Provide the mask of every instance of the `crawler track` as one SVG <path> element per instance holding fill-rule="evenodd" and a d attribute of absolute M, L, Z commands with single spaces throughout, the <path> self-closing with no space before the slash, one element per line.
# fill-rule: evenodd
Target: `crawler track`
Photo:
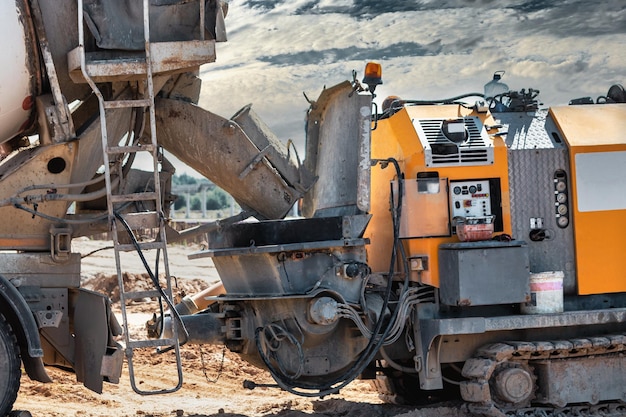
<path fill-rule="evenodd" d="M 521 416 L 527 417 L 604 416 L 609 417 L 626 416 L 626 404 L 618 401 L 574 406 L 531 406 L 534 400 L 541 402 L 542 398 L 537 398 L 536 378 L 533 372 L 533 362 L 540 360 L 592 357 L 606 357 L 626 351 L 626 334 L 545 342 L 516 342 L 512 341 L 487 345 L 479 349 L 473 357 L 467 360 L 463 368 L 463 376 L 469 379 L 461 384 L 461 393 L 464 400 L 468 402 L 468 410 L 476 415 L 488 417 L 498 417 Z"/>

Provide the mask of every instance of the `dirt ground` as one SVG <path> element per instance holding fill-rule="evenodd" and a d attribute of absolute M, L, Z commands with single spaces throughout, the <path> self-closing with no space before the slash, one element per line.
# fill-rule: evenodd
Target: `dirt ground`
<path fill-rule="evenodd" d="M 462 417 L 467 415 L 455 404 L 417 409 L 413 407 L 385 404 L 367 381 L 354 381 L 339 394 L 322 398 L 304 398 L 270 387 L 258 387 L 253 390 L 243 389 L 243 381 L 249 380 L 259 384 L 272 384 L 273 380 L 267 372 L 242 361 L 238 356 L 218 346 L 183 346 L 181 353 L 184 372 L 182 388 L 175 393 L 143 396 L 135 393 L 131 387 L 126 362 L 119 385 L 106 383 L 102 394 L 93 393 L 75 381 L 75 375 L 53 368 L 46 368 L 54 381 L 51 385 L 34 382 L 23 376 L 15 410 L 26 410 L 36 417 L 54 416 L 117 417 L 131 416 L 258 417 L 274 416 L 289 417 L 313 416 L 426 417 Z M 205 288 L 219 279 L 210 259 L 187 260 L 187 255 L 202 248 L 198 245 L 188 246 L 173 246 L 168 250 L 170 274 L 177 277 L 178 289 L 190 294 Z M 143 391 L 175 387 L 178 381 L 172 354 L 156 354 L 151 350 L 137 353 L 133 359 L 136 386 Z M 84 257 L 81 274 L 84 286 L 107 293 L 114 302 L 114 310 L 120 316 L 119 297 L 112 250 L 103 250 Z M 147 301 L 128 306 L 130 320 L 129 329 L 131 334 L 141 335 L 146 322 L 157 309 L 156 303 Z M 127 272 L 125 279 L 133 289 L 141 289 L 146 283 L 145 271 L 136 256 L 129 254 L 122 259 L 123 270 Z M 73 242 L 73 250 L 84 255 L 111 243 L 84 239 Z"/>

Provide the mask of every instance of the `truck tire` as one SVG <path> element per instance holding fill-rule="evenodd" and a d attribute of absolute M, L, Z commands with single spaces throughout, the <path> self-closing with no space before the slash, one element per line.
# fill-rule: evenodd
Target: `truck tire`
<path fill-rule="evenodd" d="M 0 314 L 0 416 L 8 415 L 16 399 L 20 384 L 21 370 L 21 364 L 17 340 L 13 331 L 2 314 Z"/>

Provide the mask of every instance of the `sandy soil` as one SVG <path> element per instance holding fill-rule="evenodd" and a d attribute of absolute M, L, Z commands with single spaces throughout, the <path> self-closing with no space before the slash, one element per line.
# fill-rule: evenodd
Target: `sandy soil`
<path fill-rule="evenodd" d="M 55 416 L 145 416 L 246 417 L 269 416 L 293 417 L 308 416 L 355 416 L 450 417 L 465 416 L 458 406 L 451 404 L 445 407 L 416 408 L 384 404 L 367 381 L 354 381 L 339 394 L 319 399 L 304 398 L 270 387 L 258 387 L 251 391 L 243 388 L 243 380 L 251 380 L 258 384 L 273 384 L 268 373 L 244 362 L 237 356 L 218 346 L 184 346 L 181 351 L 184 372 L 182 388 L 175 393 L 144 396 L 135 393 L 131 387 L 126 365 L 119 384 L 105 384 L 103 394 L 93 393 L 75 381 L 75 375 L 53 368 L 47 368 L 55 383 L 45 384 L 34 382 L 23 376 L 21 388 L 14 410 L 28 410 L 34 417 Z M 171 275 L 178 277 L 178 291 L 188 293 L 199 291 L 219 279 L 210 259 L 188 260 L 187 255 L 201 248 L 196 246 L 172 246 L 168 251 Z M 141 390 L 171 388 L 178 383 L 174 357 L 170 354 L 155 354 L 152 350 L 136 354 L 133 360 L 136 386 Z M 114 302 L 114 308 L 119 315 L 119 303 L 112 250 L 103 250 L 84 258 L 82 268 L 84 286 L 108 293 Z M 156 303 L 148 301 L 127 306 L 131 319 L 129 330 L 132 334 L 141 334 L 146 321 L 157 308 Z M 122 260 L 126 281 L 136 289 L 145 284 L 144 268 L 135 256 L 129 255 Z M 111 242 L 77 240 L 74 244 L 74 251 L 87 254 Z"/>

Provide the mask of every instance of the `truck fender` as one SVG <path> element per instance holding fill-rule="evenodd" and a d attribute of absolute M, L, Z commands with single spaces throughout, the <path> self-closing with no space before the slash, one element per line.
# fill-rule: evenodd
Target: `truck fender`
<path fill-rule="evenodd" d="M 50 382 L 52 381 L 45 370 L 42 358 L 44 354 L 42 347 L 37 323 L 27 303 L 14 285 L 6 278 L 0 275 L 0 311 L 5 317 L 11 326 L 17 337 L 20 346 L 21 356 L 26 372 L 30 378 L 42 382 Z M 29 354 L 23 354 L 26 350 Z"/>

